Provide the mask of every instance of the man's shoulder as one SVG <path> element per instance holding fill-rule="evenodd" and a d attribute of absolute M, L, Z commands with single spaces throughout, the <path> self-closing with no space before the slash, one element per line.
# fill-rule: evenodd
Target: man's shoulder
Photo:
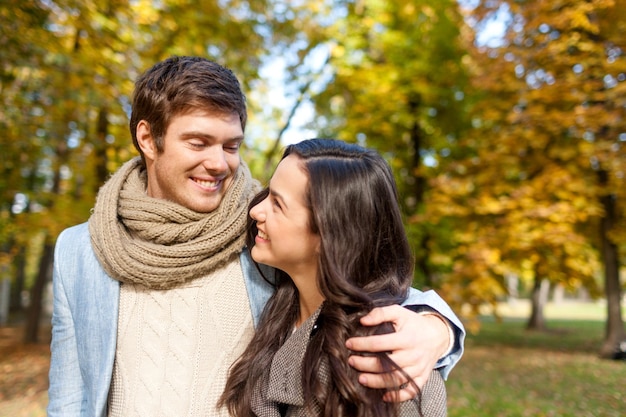
<path fill-rule="evenodd" d="M 250 279 L 260 282 L 264 284 L 268 284 L 267 279 L 274 283 L 276 271 L 275 268 L 267 265 L 255 263 L 251 256 L 248 248 L 244 247 L 239 257 L 240 262 L 245 276 Z"/>
<path fill-rule="evenodd" d="M 59 239 L 63 239 L 88 238 L 89 234 L 88 221 L 80 224 L 69 227 L 63 230 L 59 235 Z"/>
<path fill-rule="evenodd" d="M 110 278 L 108 280 L 100 279 L 108 276 L 102 267 L 93 249 L 89 230 L 88 223 L 83 223 L 63 230 L 59 235 L 56 243 L 54 260 L 55 268 L 55 275 L 58 280 L 63 280 L 66 284 L 73 281 L 76 285 L 84 283 L 86 287 L 93 287 L 95 282 L 104 282 L 119 283 Z"/>
<path fill-rule="evenodd" d="M 64 257 L 72 254 L 76 255 L 87 251 L 92 252 L 88 223 L 86 222 L 64 229 L 57 238 L 55 251 L 57 252 L 57 258 L 61 255 Z"/>

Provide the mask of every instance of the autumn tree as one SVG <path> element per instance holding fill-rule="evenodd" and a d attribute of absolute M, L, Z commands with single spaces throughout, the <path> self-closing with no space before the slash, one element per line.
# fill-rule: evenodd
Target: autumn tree
<path fill-rule="evenodd" d="M 112 1 L 90 0 L 86 1 L 60 0 L 50 2 L 28 1 L 0 5 L 1 28 L 0 33 L 2 65 L 0 69 L 3 112 L 0 116 L 0 128 L 3 151 L 2 168 L 5 174 L 0 181 L 0 242 L 3 252 L 0 263 L 9 276 L 8 265 L 29 245 L 43 241 L 42 258 L 31 296 L 31 312 L 27 339 L 35 341 L 43 287 L 49 278 L 54 242 L 59 230 L 87 219 L 99 187 L 120 164 L 135 155 L 128 130 L 128 118 L 133 82 L 146 68 L 171 55 L 199 55 L 215 60 L 233 69 L 247 90 L 261 83 L 258 70 L 274 43 L 284 45 L 297 32 L 292 14 L 281 2 L 266 1 L 170 0 L 155 2 L 116 0 Z M 254 102 L 249 101 L 251 109 L 260 107 Z"/>
<path fill-rule="evenodd" d="M 460 32 L 464 25 L 456 1 L 441 1 L 435 2 L 414 0 L 403 2 L 364 1 L 346 3 L 345 15 L 328 28 L 330 63 L 333 73 L 330 81 L 322 92 L 314 97 L 317 113 L 315 125 L 321 136 L 332 136 L 376 148 L 388 159 L 397 175 L 397 180 L 410 236 L 416 257 L 416 281 L 420 286 L 440 287 L 439 275 L 442 267 L 439 256 L 446 246 L 450 230 L 432 223 L 426 214 L 431 194 L 438 192 L 429 186 L 429 181 L 437 171 L 441 159 L 449 155 L 466 126 L 464 115 L 466 79 L 462 63 L 464 52 L 460 39 Z"/>
<path fill-rule="evenodd" d="M 539 1 L 517 2 L 499 1 L 481 2 L 470 17 L 478 24 L 487 20 L 497 10 L 507 16 L 507 29 L 500 45 L 479 47 L 474 56 L 476 86 L 484 92 L 484 99 L 475 107 L 473 132 L 463 143 L 476 154 L 471 159 L 459 163 L 459 171 L 476 179 L 462 191 L 456 193 L 455 200 L 474 207 L 467 218 L 487 226 L 478 236 L 502 261 L 490 268 L 496 276 L 502 267 L 535 280 L 547 279 L 574 288 L 582 285 L 595 292 L 594 275 L 597 259 L 604 265 L 604 285 L 609 307 L 606 340 L 602 349 L 603 356 L 610 356 L 619 340 L 625 337 L 619 306 L 618 243 L 623 227 L 624 153 L 626 70 L 624 19 L 619 17 L 620 2 L 600 0 L 581 1 Z M 449 190 L 457 190 L 467 181 L 457 176 Z M 541 319 L 540 305 L 534 304 L 533 317 Z M 529 327 L 537 327 L 541 320 L 529 322 Z M 479 171 L 487 172 L 492 179 L 480 176 Z"/>
<path fill-rule="evenodd" d="M 11 298 L 11 309 L 21 309 L 21 292 L 26 286 L 24 273 L 27 243 L 32 236 L 32 228 L 20 230 L 18 223 L 22 212 L 31 209 L 36 210 L 39 206 L 33 203 L 33 197 L 44 184 L 38 160 L 44 156 L 45 145 L 40 135 L 42 97 L 36 92 L 43 79 L 41 68 L 45 66 L 46 47 L 40 42 L 44 37 L 48 12 L 36 1 L 23 1 L 18 8 L 4 3 L 0 7 L 0 98 L 1 102 L 0 127 L 1 168 L 0 185 L 0 279 L 8 279 L 14 276 Z"/>

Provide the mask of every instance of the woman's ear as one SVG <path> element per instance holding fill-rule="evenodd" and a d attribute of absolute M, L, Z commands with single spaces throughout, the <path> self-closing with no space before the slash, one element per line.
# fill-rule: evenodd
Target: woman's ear
<path fill-rule="evenodd" d="M 146 120 L 140 120 L 136 128 L 136 134 L 137 142 L 145 157 L 150 160 L 154 160 L 157 152 L 156 145 L 153 137 L 151 132 L 150 125 Z"/>

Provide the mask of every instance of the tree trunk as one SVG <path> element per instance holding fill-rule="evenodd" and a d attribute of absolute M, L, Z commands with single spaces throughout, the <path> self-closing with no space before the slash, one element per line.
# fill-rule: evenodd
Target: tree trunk
<path fill-rule="evenodd" d="M 10 301 L 9 307 L 11 312 L 21 311 L 23 307 L 22 302 L 22 292 L 24 288 L 25 276 L 26 260 L 25 249 L 22 245 L 19 249 L 13 261 L 15 270 L 15 277 L 11 286 Z"/>
<path fill-rule="evenodd" d="M 107 167 L 108 163 L 107 150 L 108 120 L 108 109 L 104 106 L 99 109 L 97 125 L 96 126 L 97 144 L 95 147 L 96 161 L 96 166 L 97 184 L 95 185 L 98 189 L 108 179 L 108 172 Z"/>
<path fill-rule="evenodd" d="M 415 207 L 408 207 L 412 209 L 422 210 L 425 197 L 427 183 L 422 172 L 422 160 L 421 152 L 424 146 L 424 140 L 419 117 L 419 111 L 421 104 L 421 97 L 417 94 L 412 94 L 408 101 L 409 112 L 413 115 L 413 122 L 410 129 L 410 138 L 413 149 L 413 157 L 411 170 L 413 179 L 413 195 L 415 199 Z M 429 246 L 430 235 L 427 229 L 423 228 L 418 243 L 417 250 L 415 254 L 415 262 L 418 273 L 422 275 L 423 279 L 423 287 L 432 289 L 434 285 L 429 264 L 430 251 Z"/>
<path fill-rule="evenodd" d="M 8 269 L 6 265 L 0 265 L 0 327 L 6 325 L 8 321 L 9 311 L 9 304 L 10 281 L 8 277 L 7 270 Z"/>
<path fill-rule="evenodd" d="M 540 278 L 535 276 L 534 284 L 531 297 L 532 308 L 530 317 L 526 328 L 529 330 L 536 330 L 541 331 L 546 330 L 546 326 L 544 314 L 544 309 L 548 299 L 549 286 L 549 282 Z"/>
<path fill-rule="evenodd" d="M 43 294 L 47 282 L 51 279 L 54 247 L 55 246 L 46 239 L 42 253 L 39 266 L 39 271 L 37 275 L 36 280 L 31 290 L 31 296 L 30 305 L 28 310 L 26 326 L 24 336 L 24 343 L 37 343 L 42 309 Z"/>
<path fill-rule="evenodd" d="M 618 352 L 618 344 L 626 339 L 626 334 L 623 319 L 621 313 L 621 289 L 619 277 L 619 258 L 617 245 L 609 239 L 609 233 L 612 229 L 616 221 L 616 205 L 615 196 L 610 193 L 601 197 L 601 203 L 604 209 L 605 214 L 600 223 L 600 233 L 602 256 L 604 266 L 605 278 L 605 291 L 607 302 L 607 319 L 605 333 L 605 338 L 600 350 L 600 356 L 604 358 L 614 358 Z M 607 183 L 607 175 L 606 171 L 600 171 L 600 184 L 603 185 Z"/>
<path fill-rule="evenodd" d="M 427 185 L 422 170 L 422 157 L 421 152 L 424 147 L 422 130 L 420 125 L 419 110 L 421 103 L 421 97 L 415 93 L 409 100 L 408 105 L 410 113 L 413 115 L 413 122 L 410 129 L 410 138 L 413 148 L 412 174 L 414 181 L 413 188 L 414 186 L 415 207 L 419 210 L 424 200 Z"/>

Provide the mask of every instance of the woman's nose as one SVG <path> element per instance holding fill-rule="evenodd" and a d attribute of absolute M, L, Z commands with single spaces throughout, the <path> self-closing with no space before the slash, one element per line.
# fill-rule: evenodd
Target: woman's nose
<path fill-rule="evenodd" d="M 250 217 L 258 222 L 261 222 L 265 220 L 264 210 L 263 210 L 262 206 L 266 199 L 265 199 L 258 203 L 250 209 Z"/>

